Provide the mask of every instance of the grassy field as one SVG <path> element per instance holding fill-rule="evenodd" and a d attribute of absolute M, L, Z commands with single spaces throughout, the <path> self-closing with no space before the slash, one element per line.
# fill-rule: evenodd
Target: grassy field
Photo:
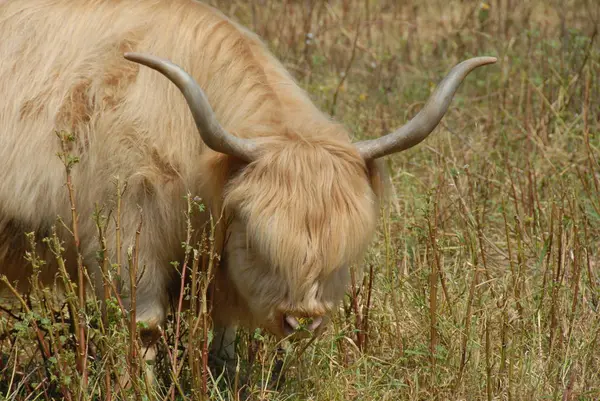
<path fill-rule="evenodd" d="M 353 267 L 353 283 L 327 331 L 317 339 L 286 345 L 282 351 L 273 339 L 258 332 L 239 332 L 240 369 L 251 378 L 244 394 L 255 400 L 600 400 L 600 34 L 600 3 L 592 0 L 547 1 L 365 0 L 218 0 L 211 3 L 261 35 L 320 107 L 347 125 L 357 139 L 381 136 L 404 123 L 420 109 L 435 85 L 453 65 L 471 56 L 497 56 L 499 63 L 476 70 L 463 84 L 445 118 L 429 139 L 417 147 L 386 159 L 392 185 L 379 230 L 365 261 Z M 58 377 L 27 375 L 35 356 L 17 356 L 27 339 L 26 326 L 42 320 L 30 317 L 26 324 L 5 316 L 0 325 L 11 330 L 0 339 L 5 351 L 0 367 L 0 399 L 50 399 L 53 394 L 81 399 L 96 399 L 108 371 L 116 372 L 130 345 L 125 328 L 111 330 L 112 356 L 94 367 L 84 392 L 75 369 L 74 351 L 68 351 L 69 339 L 49 340 L 64 344 L 62 354 L 50 356 Z M 167 399 L 201 399 L 203 391 L 216 401 L 239 399 L 216 376 L 203 383 L 195 375 L 192 361 L 175 374 L 167 361 L 172 360 L 174 329 L 169 327 L 165 337 L 158 377 L 163 386 L 150 391 L 143 386 L 128 390 L 114 390 L 113 396 L 145 397 L 154 390 Z M 282 363 L 286 381 L 276 390 L 268 375 Z M 193 354 L 183 329 L 178 345 L 182 360 Z"/>

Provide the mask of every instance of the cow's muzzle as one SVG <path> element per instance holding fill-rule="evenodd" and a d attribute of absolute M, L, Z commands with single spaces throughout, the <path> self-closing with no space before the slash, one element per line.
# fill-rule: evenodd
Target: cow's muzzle
<path fill-rule="evenodd" d="M 307 317 L 300 318 L 290 315 L 283 315 L 282 322 L 283 331 L 286 336 L 288 336 L 303 332 L 306 334 L 314 334 L 320 327 L 323 322 L 323 316 L 318 316 L 311 318 L 305 318 Z"/>

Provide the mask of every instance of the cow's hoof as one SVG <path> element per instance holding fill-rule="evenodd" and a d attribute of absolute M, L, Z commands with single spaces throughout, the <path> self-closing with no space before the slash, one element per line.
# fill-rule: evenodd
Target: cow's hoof
<path fill-rule="evenodd" d="M 215 381 L 220 382 L 226 381 L 232 387 L 236 382 L 236 376 L 237 378 L 237 382 L 240 383 L 241 381 L 240 374 L 237 368 L 237 361 L 234 359 L 230 359 L 222 358 L 216 355 L 209 354 L 208 367 Z M 222 381 L 220 378 L 226 379 Z"/>
<path fill-rule="evenodd" d="M 275 363 L 273 368 L 269 382 L 268 388 L 271 390 L 280 390 L 285 383 L 285 373 L 283 370 L 284 362 L 282 359 L 278 359 Z"/>

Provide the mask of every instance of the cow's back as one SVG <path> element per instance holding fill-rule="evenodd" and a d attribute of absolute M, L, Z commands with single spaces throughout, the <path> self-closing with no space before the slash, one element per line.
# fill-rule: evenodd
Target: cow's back
<path fill-rule="evenodd" d="M 96 204 L 107 204 L 115 192 L 115 177 L 128 182 L 127 201 L 138 204 L 150 211 L 145 218 L 146 229 L 161 226 L 162 246 L 175 251 L 165 253 L 165 258 L 175 257 L 180 248 L 179 236 L 182 232 L 182 196 L 188 191 L 209 200 L 211 194 L 201 193 L 198 184 L 202 167 L 198 160 L 205 150 L 184 99 L 174 85 L 159 74 L 122 58 L 125 51 L 146 52 L 170 59 L 186 68 L 202 84 L 222 124 L 238 132 L 244 120 L 251 121 L 257 110 L 276 100 L 260 79 L 248 79 L 248 74 L 265 75 L 256 65 L 244 69 L 240 64 L 250 55 L 245 37 L 218 13 L 204 5 L 185 0 L 165 2 L 152 0 L 130 1 L 11 0 L 0 3 L 0 167 L 0 272 L 13 277 L 26 276 L 23 268 L 24 232 L 37 231 L 39 235 L 48 235 L 58 215 L 70 216 L 70 206 L 65 186 L 65 168 L 57 155 L 62 149 L 56 132 L 65 131 L 72 133 L 75 139 L 68 147 L 70 153 L 81 160 L 73 171 L 77 208 L 81 217 L 79 224 L 85 253 L 92 255 L 97 246 L 92 215 Z M 239 90 L 252 90 L 257 109 L 248 97 L 236 107 L 231 100 Z M 238 57 L 220 53 L 223 44 L 238 51 Z M 138 215 L 122 217 L 133 228 Z"/>

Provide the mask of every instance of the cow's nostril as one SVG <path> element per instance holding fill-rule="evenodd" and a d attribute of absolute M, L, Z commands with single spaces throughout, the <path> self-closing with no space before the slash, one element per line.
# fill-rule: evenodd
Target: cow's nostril
<path fill-rule="evenodd" d="M 321 324 L 323 320 L 324 319 L 320 316 L 314 318 L 310 324 L 309 323 L 308 329 L 309 331 L 313 331 L 317 329 Z"/>
<path fill-rule="evenodd" d="M 289 335 L 295 332 L 301 325 L 297 319 L 293 316 L 287 315 L 285 315 L 283 324 L 284 328 L 285 335 Z"/>

